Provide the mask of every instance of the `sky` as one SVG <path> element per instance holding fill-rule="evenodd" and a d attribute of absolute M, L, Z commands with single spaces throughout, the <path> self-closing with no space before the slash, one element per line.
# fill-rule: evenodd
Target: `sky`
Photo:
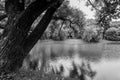
<path fill-rule="evenodd" d="M 87 7 L 86 5 L 85 7 L 85 2 L 88 0 L 81 0 L 81 2 L 78 1 L 80 0 L 68 0 L 70 1 L 70 5 L 73 7 L 77 8 L 83 11 L 86 16 L 85 15 L 86 19 L 95 19 L 95 10 L 91 11 L 91 6 Z M 112 19 L 112 21 L 120 21 L 120 19 Z M 91 1 L 92 1 L 93 0 L 91 0 Z"/>
<path fill-rule="evenodd" d="M 93 11 L 92 12 L 90 8 L 92 7 L 88 6 L 90 7 L 85 6 L 85 2 L 88 0 L 82 0 L 79 4 L 79 1 L 77 0 L 70 0 L 70 5 L 79 9 L 83 11 L 86 16 L 85 15 L 86 19 L 95 19 L 95 10 Z"/>

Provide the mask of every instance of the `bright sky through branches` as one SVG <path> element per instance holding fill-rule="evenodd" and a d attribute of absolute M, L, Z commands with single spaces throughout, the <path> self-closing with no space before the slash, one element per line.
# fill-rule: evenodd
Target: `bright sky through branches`
<path fill-rule="evenodd" d="M 94 17 L 95 13 L 95 9 L 94 11 L 91 11 L 90 7 L 91 9 L 90 5 L 89 7 L 85 5 L 85 4 L 87 0 L 81 0 L 81 2 L 80 2 L 77 0 L 70 0 L 70 5 L 79 9 L 83 11 L 86 16 L 84 16 L 88 19 L 95 19 L 95 15 Z"/>

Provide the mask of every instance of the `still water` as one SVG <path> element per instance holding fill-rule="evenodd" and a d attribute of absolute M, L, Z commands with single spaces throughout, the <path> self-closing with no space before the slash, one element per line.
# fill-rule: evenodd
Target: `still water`
<path fill-rule="evenodd" d="M 106 41 L 102 41 L 99 43 L 88 43 L 90 44 L 81 41 L 79 40 L 67 40 L 65 43 L 67 42 L 67 44 L 65 44 L 73 47 L 73 45 L 76 52 L 74 52 L 80 54 L 80 57 L 83 58 L 84 58 L 90 61 L 91 66 L 93 70 L 97 72 L 96 77 L 95 75 L 94 80 L 120 80 L 120 44 L 119 44 L 120 42 L 114 42 Z M 79 60 L 78 61 L 79 63 Z"/>
<path fill-rule="evenodd" d="M 84 58 L 90 61 L 91 66 L 93 70 L 97 72 L 96 77 L 95 75 L 94 80 L 120 80 L 120 42 L 103 41 L 100 41 L 100 43 L 86 43 L 82 41 L 78 40 L 65 40 L 67 41 L 58 42 L 48 41 L 50 42 L 43 41 L 45 42 L 39 42 L 40 44 L 39 43 L 36 49 L 34 50 L 39 52 L 38 53 L 40 52 L 38 51 L 44 51 L 39 49 L 41 48 L 44 49 L 47 55 L 52 54 L 50 53 L 54 53 L 55 57 L 57 53 L 58 56 L 64 55 L 64 56 L 69 54 L 70 56 L 70 52 L 74 54 L 76 53 L 81 55 L 79 56 L 82 58 Z M 65 63 L 66 65 L 70 60 L 68 60 L 68 62 L 66 61 L 67 63 Z M 34 51 L 33 49 L 33 53 L 36 53 L 38 52 L 34 52 Z M 71 51 L 75 51 L 76 52 L 71 52 Z M 64 62 L 65 62 L 65 61 L 61 61 Z M 59 54 L 61 55 L 58 55 Z"/>
<path fill-rule="evenodd" d="M 97 73 L 95 77 L 94 76 L 94 80 L 120 80 L 120 46 L 119 42 L 113 43 L 115 42 L 103 41 L 99 44 L 103 44 L 102 45 L 103 48 L 101 50 L 103 51 L 100 53 L 97 54 L 99 55 L 93 54 L 91 52 L 91 54 L 84 56 L 84 57 L 88 56 L 86 57 L 90 57 L 89 60 L 91 64 L 92 69 L 96 71 Z M 96 44 L 90 44 L 89 45 L 93 46 Z M 92 56 L 89 56 L 90 55 Z"/>

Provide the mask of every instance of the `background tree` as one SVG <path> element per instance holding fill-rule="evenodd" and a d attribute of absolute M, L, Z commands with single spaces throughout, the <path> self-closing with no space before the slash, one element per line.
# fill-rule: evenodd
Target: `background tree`
<path fill-rule="evenodd" d="M 86 19 L 86 25 L 85 25 L 82 37 L 83 40 L 87 42 L 99 42 L 102 38 L 103 36 L 102 35 L 103 29 L 98 25 L 97 24 L 96 20 L 92 19 L 88 19 L 87 21 Z"/>
<path fill-rule="evenodd" d="M 120 18 L 120 14 L 119 16 L 120 12 L 119 5 L 120 5 L 120 1 L 118 0 L 94 0 L 94 2 L 91 2 L 91 0 L 88 0 L 88 5 L 92 5 L 92 6 L 96 11 L 96 15 L 97 19 L 96 19 L 98 23 L 98 25 L 99 25 L 104 28 L 103 35 L 104 35 L 106 30 L 109 28 L 110 28 L 110 23 L 112 19 L 116 19 Z"/>
<path fill-rule="evenodd" d="M 63 40 L 69 38 L 79 38 L 81 37 L 81 33 L 83 26 L 84 28 L 85 22 L 85 18 L 83 12 L 77 9 L 72 7 L 69 5 L 69 1 L 65 1 L 62 5 L 54 15 L 52 20 L 50 24 L 48 29 L 47 29 L 43 35 L 45 37 L 46 34 L 48 34 L 49 39 L 58 40 Z"/>

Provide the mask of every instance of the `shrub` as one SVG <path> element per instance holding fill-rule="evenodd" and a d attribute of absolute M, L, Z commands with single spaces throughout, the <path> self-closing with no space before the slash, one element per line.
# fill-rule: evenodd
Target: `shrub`
<path fill-rule="evenodd" d="M 99 42 L 100 39 L 102 39 L 102 31 L 103 31 L 100 27 L 93 25 L 91 26 L 86 26 L 83 33 L 82 38 L 84 41 L 89 42 Z"/>
<path fill-rule="evenodd" d="M 120 41 L 120 29 L 115 27 L 110 27 L 112 28 L 107 29 L 105 33 L 105 39 L 108 40 L 116 41 Z"/>

